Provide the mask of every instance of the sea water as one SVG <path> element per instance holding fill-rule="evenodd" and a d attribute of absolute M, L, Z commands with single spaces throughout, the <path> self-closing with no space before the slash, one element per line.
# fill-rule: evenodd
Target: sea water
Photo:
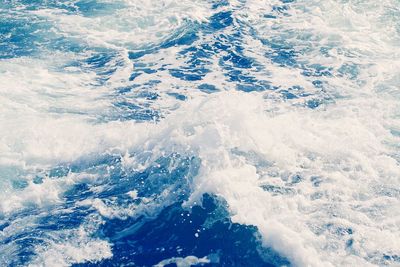
<path fill-rule="evenodd" d="M 386 266 L 400 266 L 400 2 L 396 0 L 65 0 L 1 0 L 0 5 L 0 266 Z"/>

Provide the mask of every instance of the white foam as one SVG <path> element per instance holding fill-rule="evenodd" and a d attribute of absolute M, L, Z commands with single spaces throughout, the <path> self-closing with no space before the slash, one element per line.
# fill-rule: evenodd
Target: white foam
<path fill-rule="evenodd" d="M 315 111 L 299 108 L 277 114 L 264 111 L 279 103 L 263 100 L 260 93 L 242 93 L 230 91 L 216 94 L 209 97 L 190 101 L 155 127 L 141 150 L 153 151 L 155 159 L 161 153 L 179 152 L 198 155 L 202 162 L 200 173 L 193 185 L 194 192 L 189 203 L 197 201 L 204 192 L 216 194 L 226 199 L 230 207 L 234 221 L 258 226 L 264 237 L 265 244 L 272 247 L 290 259 L 294 264 L 302 266 L 364 264 L 380 261 L 369 257 L 380 253 L 398 253 L 399 248 L 396 242 L 399 234 L 394 223 L 400 215 L 396 210 L 400 200 L 396 194 L 386 194 L 398 186 L 400 169 L 396 160 L 392 156 L 393 148 L 385 144 L 394 137 L 382 126 L 391 121 L 385 119 L 386 114 L 382 114 L 375 109 L 356 110 L 354 105 L 361 104 L 353 100 L 344 100 L 326 110 Z M 273 184 L 292 189 L 292 194 L 276 194 L 262 190 L 261 185 Z M 350 236 L 342 235 L 329 228 L 328 224 L 335 228 L 351 228 L 354 233 Z M 290 184 L 291 175 L 299 174 L 303 180 L 297 184 Z M 312 177 L 319 177 L 322 183 L 318 186 L 313 185 Z M 346 249 L 346 241 L 353 238 L 353 247 Z M 381 236 L 386 242 L 378 243 L 376 236 Z M 376 204 L 380 208 L 377 214 Z"/>
<path fill-rule="evenodd" d="M 27 266 L 70 266 L 73 264 L 85 263 L 90 262 L 94 263 L 112 257 L 111 245 L 107 241 L 96 239 L 89 237 L 91 233 L 95 230 L 93 225 L 97 225 L 101 222 L 94 222 L 99 219 L 93 218 L 78 228 L 78 229 L 71 231 L 70 230 L 53 233 L 53 241 L 48 241 L 45 246 L 36 248 L 37 257 Z"/>
<path fill-rule="evenodd" d="M 296 266 L 363 266 L 384 264 L 383 255 L 400 255 L 400 234 L 398 226 L 400 214 L 398 147 L 399 137 L 392 134 L 400 129 L 398 121 L 399 55 L 397 8 L 394 1 L 295 1 L 287 11 L 292 17 L 283 16 L 270 21 L 262 16 L 281 1 L 248 1 L 236 15 L 257 27 L 258 34 L 267 39 L 273 36 L 278 40 L 287 40 L 295 49 L 308 48 L 297 60 L 309 64 L 318 63 L 336 70 L 332 77 L 319 77 L 334 90 L 328 93 L 335 101 L 312 110 L 274 100 L 269 93 L 245 93 L 228 90 L 235 85 L 228 83 L 214 57 L 213 72 L 205 79 L 229 91 L 211 95 L 185 90 L 190 99 L 159 123 L 109 122 L 96 124 L 92 120 L 111 105 L 103 96 L 108 92 L 106 86 L 94 91 L 90 84 L 95 78 L 91 72 L 63 73 L 50 70 L 49 65 L 58 65 L 48 59 L 15 59 L 1 62 L 0 125 L 0 177 L 12 179 L 22 176 L 29 182 L 28 187 L 18 191 L 4 184 L 0 211 L 5 214 L 30 204 L 47 205 L 59 203 L 61 194 L 80 179 L 98 179 L 86 174 L 75 176 L 71 174 L 56 180 L 49 179 L 38 185 L 31 182 L 31 174 L 58 164 L 109 151 L 124 153 L 123 166 L 135 170 L 143 170 L 148 162 L 173 152 L 198 156 L 201 160 L 200 174 L 192 184 L 193 193 L 187 205 L 199 200 L 203 193 L 213 193 L 226 199 L 234 222 L 256 225 L 262 234 L 264 243 L 290 259 Z M 86 42 L 115 49 L 141 44 L 146 38 L 155 43 L 181 26 L 185 18 L 193 16 L 196 21 L 206 18 L 203 7 L 187 0 L 181 5 L 172 1 L 145 2 L 126 2 L 130 7 L 108 22 L 107 18 L 91 18 L 45 9 L 35 13 L 58 21 L 58 31 L 71 36 L 87 36 Z M 110 257 L 109 243 L 97 240 L 84 239 L 81 251 L 78 244 L 55 244 L 40 252 L 40 262 L 62 265 Z M 245 40 L 245 52 L 266 66 L 264 75 L 276 86 L 302 85 L 309 93 L 318 91 L 312 86 L 313 77 L 304 77 L 299 69 L 279 67 L 264 55 L 267 48 L 250 38 Z M 107 205 L 100 199 L 79 204 L 91 205 L 107 218 L 133 216 L 134 212 Z M 164 56 L 178 67 L 180 62 L 174 57 L 180 49 L 173 47 L 142 59 L 151 62 Z M 338 75 L 337 70 L 345 63 L 356 64 L 359 72 L 355 79 Z M 192 84 L 161 74 L 156 75 L 166 84 L 189 89 Z M 129 15 L 149 12 L 151 17 L 136 21 L 128 21 Z M 145 161 L 134 156 L 137 151 L 149 151 L 153 154 Z M 123 72 L 110 79 L 110 83 L 123 84 Z M 49 107 L 68 108 L 69 112 L 49 113 Z M 138 36 L 137 40 L 125 34 L 130 26 Z M 170 106 L 169 98 L 160 99 L 160 106 Z M 322 56 L 321 46 L 329 48 L 329 56 Z M 27 64 L 33 65 L 37 73 L 32 75 Z M 295 175 L 302 178 L 298 181 L 294 180 Z M 164 13 L 165 6 L 172 7 Z M 113 23 L 120 25 L 116 30 Z M 129 72 L 128 64 L 124 71 Z"/>
<path fill-rule="evenodd" d="M 200 121 L 202 126 L 194 124 L 195 134 L 185 138 L 191 144 L 191 149 L 197 152 L 202 161 L 201 172 L 194 185 L 195 192 L 192 196 L 195 201 L 203 192 L 212 192 L 225 198 L 230 206 L 235 221 L 258 226 L 267 244 L 290 258 L 292 262 L 299 265 L 314 266 L 331 264 L 366 264 L 362 256 L 356 259 L 351 257 L 337 258 L 337 252 L 347 256 L 344 240 L 340 237 L 314 233 L 315 228 L 331 223 L 334 217 L 340 217 L 347 227 L 355 228 L 353 238 L 355 243 L 363 244 L 355 254 L 367 255 L 382 251 L 398 253 L 399 248 L 396 244 L 396 231 L 391 219 L 385 225 L 381 223 L 388 218 L 399 218 L 395 207 L 400 204 L 397 196 L 380 196 L 376 190 L 379 186 L 395 188 L 397 176 L 400 170 L 398 164 L 390 155 L 390 148 L 384 145 L 385 138 L 391 138 L 389 131 L 378 126 L 382 120 L 381 116 L 373 120 L 373 115 L 366 111 L 365 117 L 352 114 L 350 104 L 344 102 L 328 111 L 316 112 L 301 109 L 274 116 L 262 112 L 265 105 L 261 103 L 259 96 L 229 92 L 199 105 L 189 115 L 191 121 Z M 270 192 L 263 191 L 259 186 L 272 180 L 278 180 L 283 187 L 290 187 L 285 179 L 297 173 L 303 176 L 304 181 L 293 187 L 295 194 L 273 196 Z M 368 201 L 377 198 L 384 202 L 377 201 L 386 208 L 384 214 L 378 215 L 373 214 Z M 381 250 L 375 251 L 366 249 L 376 242 L 375 235 L 380 235 L 393 241 L 380 244 Z M 320 176 L 323 181 L 320 187 L 315 187 L 310 180 L 312 176 Z M 251 160 L 251 154 L 257 154 L 259 162 Z M 239 156 L 231 152 L 235 149 L 244 153 Z M 313 200 L 313 194 L 323 194 L 319 199 Z M 336 243 L 338 247 L 329 249 L 329 245 Z"/>
<path fill-rule="evenodd" d="M 153 266 L 156 267 L 163 267 L 166 265 L 174 263 L 178 266 L 176 267 L 189 267 L 195 265 L 207 263 L 210 263 L 210 260 L 206 257 L 200 258 L 193 256 L 188 256 L 184 258 L 177 257 L 164 260 Z"/>
<path fill-rule="evenodd" d="M 261 93 L 242 93 L 230 91 L 216 94 L 207 98 L 190 100 L 179 110 L 157 125 L 126 123 L 108 123 L 95 128 L 85 125 L 79 135 L 74 135 L 68 146 L 48 146 L 49 151 L 60 149 L 60 155 L 65 154 L 72 148 L 82 149 L 80 155 L 91 152 L 112 149 L 153 152 L 153 158 L 172 152 L 195 154 L 202 160 L 200 174 L 194 181 L 191 201 L 198 201 L 203 192 L 214 193 L 225 198 L 229 204 L 234 221 L 258 226 L 264 238 L 265 244 L 272 247 L 299 266 L 341 265 L 366 265 L 370 255 L 382 253 L 400 253 L 397 241 L 399 237 L 396 222 L 400 217 L 398 210 L 399 198 L 396 192 L 400 170 L 397 162 L 392 156 L 396 149 L 386 144 L 397 140 L 386 127 L 392 122 L 378 106 L 367 106 L 368 101 L 344 100 L 326 110 L 293 109 L 277 114 L 264 112 L 279 103 L 263 100 Z M 27 201 L 35 201 L 28 192 L 32 192 L 39 203 L 58 200 L 56 195 L 68 188 L 64 186 L 50 187 L 45 183 L 41 185 L 32 185 L 19 194 L 5 196 L 12 202 L 4 202 L 3 208 L 12 209 Z M 291 194 L 275 195 L 270 192 L 262 190 L 260 185 L 273 184 L 294 190 Z M 334 227 L 351 228 L 354 233 L 350 237 L 332 233 L 326 228 L 329 223 Z M 290 186 L 290 175 L 299 174 L 304 178 L 300 183 Z M 64 130 L 53 138 L 59 142 L 66 139 Z M 350 252 L 346 247 L 346 239 L 352 238 L 354 242 Z M 312 177 L 318 177 L 322 181 L 319 187 L 313 186 Z M 92 138 L 93 128 L 101 133 L 100 137 Z M 113 217 L 113 210 L 103 209 L 107 216 Z M 360 103 L 367 107 L 360 110 Z M 53 198 L 47 192 L 53 192 Z M 46 195 L 46 201 L 41 200 Z"/>
<path fill-rule="evenodd" d="M 119 3 L 120 7 L 107 13 L 111 15 L 93 16 L 84 16 L 81 14 L 67 12 L 62 10 L 52 9 L 44 9 L 33 11 L 33 14 L 50 19 L 55 22 L 55 31 L 70 38 L 78 38 L 86 42 L 91 45 L 98 45 L 109 48 L 124 50 L 138 48 L 152 44 L 157 44 L 179 29 L 191 22 L 202 22 L 206 21 L 209 14 L 209 4 L 205 1 L 198 0 L 194 1 L 185 0 L 181 1 L 171 0 L 154 1 L 134 0 L 126 0 Z M 113 1 L 102 1 L 111 3 Z"/>

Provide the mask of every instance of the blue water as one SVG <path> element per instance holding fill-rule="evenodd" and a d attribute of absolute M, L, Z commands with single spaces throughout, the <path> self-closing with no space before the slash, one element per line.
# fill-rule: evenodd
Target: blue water
<path fill-rule="evenodd" d="M 70 0 L 57 1 L 31 0 L 4 1 L 0 6 L 0 105 L 0 183 L 2 193 L 0 215 L 0 266 L 330 266 L 396 265 L 400 263 L 400 248 L 393 240 L 386 244 L 374 239 L 378 236 L 397 236 L 395 207 L 400 201 L 398 186 L 398 146 L 393 146 L 395 125 L 379 107 L 393 105 L 393 92 L 400 84 L 394 72 L 380 67 L 391 61 L 397 62 L 398 52 L 388 59 L 372 45 L 364 47 L 359 39 L 349 44 L 351 36 L 364 36 L 362 27 L 340 8 L 352 10 L 371 8 L 370 1 L 328 1 L 338 9 L 336 13 L 317 1 L 309 3 L 293 0 L 268 1 L 136 1 Z M 385 7 L 371 13 L 383 12 L 379 22 L 400 32 L 398 7 L 388 0 Z M 383 44 L 399 48 L 395 41 L 378 31 L 376 35 Z M 233 179 L 232 168 L 244 181 Z M 233 180 L 222 180 L 226 172 Z M 246 196 L 247 185 L 254 193 Z M 304 33 L 298 27 L 303 21 Z M 274 120 L 280 115 L 286 121 Z M 364 43 L 373 42 L 365 37 Z"/>

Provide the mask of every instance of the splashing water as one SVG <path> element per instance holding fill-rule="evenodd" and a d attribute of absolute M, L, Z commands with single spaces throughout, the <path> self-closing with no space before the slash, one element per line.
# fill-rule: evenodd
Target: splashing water
<path fill-rule="evenodd" d="M 0 266 L 385 266 L 400 265 L 400 148 L 399 91 L 400 85 L 400 2 L 396 0 L 267 0 L 166 0 L 158 1 L 122 0 L 6 1 L 0 3 L 0 202 Z"/>

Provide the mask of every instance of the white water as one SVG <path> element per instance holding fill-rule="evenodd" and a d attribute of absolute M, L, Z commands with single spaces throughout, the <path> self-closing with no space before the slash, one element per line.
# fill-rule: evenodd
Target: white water
<path fill-rule="evenodd" d="M 186 92 L 191 99 L 182 104 L 158 123 L 109 122 L 94 123 L 96 116 L 107 111 L 111 105 L 107 97 L 109 86 L 123 85 L 131 68 L 124 50 L 141 45 L 149 40 L 155 44 L 182 25 L 182 18 L 193 16 L 193 20 L 204 21 L 207 16 L 207 4 L 201 5 L 190 1 L 126 2 L 129 8 L 119 12 L 115 21 L 108 16 L 91 18 L 45 10 L 37 13 L 57 21 L 55 30 L 76 38 L 86 36 L 85 42 L 117 50 L 127 65 L 105 85 L 95 89 L 91 84 L 95 78 L 94 73 L 77 70 L 62 72 L 51 68 L 60 64 L 52 57 L 24 58 L 0 61 L 0 184 L 5 193 L 0 196 L 0 213 L 4 216 L 27 205 L 47 205 L 62 202 L 61 193 L 81 179 L 98 179 L 89 175 L 73 175 L 57 180 L 48 180 L 38 185 L 31 182 L 34 175 L 60 163 L 107 151 L 126 151 L 126 168 L 137 169 L 143 162 L 131 155 L 138 151 L 151 151 L 153 159 L 173 151 L 201 158 L 201 171 L 192 184 L 193 192 L 188 206 L 206 192 L 222 196 L 227 202 L 234 221 L 258 226 L 266 246 L 271 246 L 297 266 L 364 266 L 394 263 L 382 260 L 383 255 L 400 255 L 400 169 L 398 161 L 399 137 L 398 100 L 400 57 L 400 3 L 396 1 L 296 1 L 287 12 L 292 16 L 271 20 L 263 17 L 275 1 L 255 1 L 248 1 L 236 15 L 255 26 L 259 36 L 284 41 L 299 49 L 305 48 L 299 61 L 327 66 L 337 70 L 345 64 L 356 66 L 358 74 L 353 80 L 350 73 L 319 78 L 327 83 L 332 101 L 313 110 L 297 105 L 299 100 L 281 101 L 270 92 L 248 93 L 234 91 L 217 67 L 204 79 L 220 85 L 223 92 L 210 95 L 189 90 L 191 84 L 157 73 L 163 82 L 157 89 L 167 91 L 167 85 L 189 88 Z M 262 55 L 268 50 L 250 37 L 246 42 L 246 52 L 265 66 L 264 75 L 276 86 L 301 85 L 312 93 L 311 78 L 302 76 L 299 70 L 278 66 Z M 82 244 L 96 242 L 103 254 L 89 248 L 79 251 L 63 248 L 56 244 L 53 250 L 43 251 L 38 261 L 51 264 L 74 255 L 74 262 L 111 256 L 107 244 L 81 236 Z M 172 65 L 180 63 L 175 54 L 180 49 L 172 47 L 154 56 L 166 56 Z M 29 181 L 29 187 L 19 191 L 12 188 L 8 181 L 21 178 Z M 48 254 L 66 249 L 66 254 L 45 262 Z M 164 97 L 156 104 L 162 107 L 171 107 L 171 99 Z M 128 18 L 139 13 L 156 15 L 133 21 Z M 284 194 L 263 190 L 261 186 L 282 189 Z M 61 54 L 60 61 L 70 61 L 77 55 Z M 126 36 L 126 31 L 131 28 L 135 38 Z M 322 45 L 328 49 L 327 55 L 321 52 Z M 143 76 L 137 81 L 141 82 L 152 77 Z M 66 112 L 49 112 L 62 109 Z M 352 239 L 352 246 L 345 246 Z M 346 232 L 351 227 L 352 235 Z"/>

